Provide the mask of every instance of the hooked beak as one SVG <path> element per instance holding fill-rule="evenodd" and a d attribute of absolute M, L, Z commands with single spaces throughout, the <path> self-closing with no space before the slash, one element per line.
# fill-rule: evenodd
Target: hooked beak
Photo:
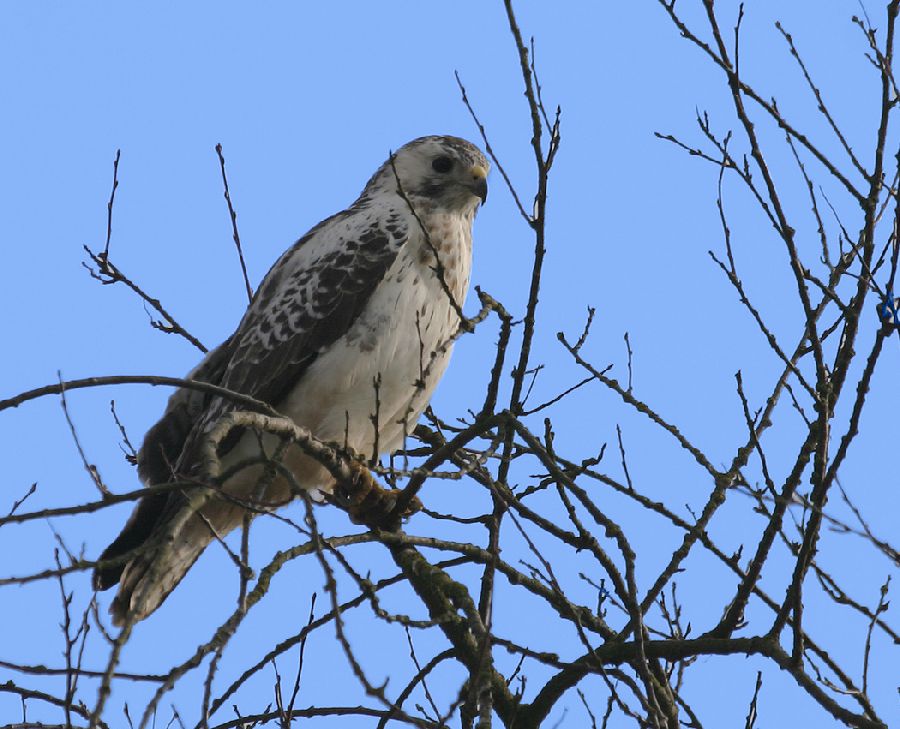
<path fill-rule="evenodd" d="M 472 180 L 470 189 L 474 195 L 480 198 L 483 205 L 486 201 L 488 193 L 487 180 L 487 170 L 483 167 L 479 165 L 475 165 L 471 170 Z"/>

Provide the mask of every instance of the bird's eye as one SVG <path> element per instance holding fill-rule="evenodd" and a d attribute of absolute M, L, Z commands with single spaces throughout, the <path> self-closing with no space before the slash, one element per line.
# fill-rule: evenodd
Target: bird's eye
<path fill-rule="evenodd" d="M 453 160 L 446 156 L 441 156 L 433 159 L 432 166 L 433 170 L 442 174 L 449 172 L 453 166 Z"/>

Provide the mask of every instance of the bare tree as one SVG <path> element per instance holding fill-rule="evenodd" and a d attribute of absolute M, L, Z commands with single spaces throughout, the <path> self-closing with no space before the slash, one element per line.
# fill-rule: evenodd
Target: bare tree
<path fill-rule="evenodd" d="M 236 426 L 271 433 L 320 460 L 338 480 L 338 493 L 327 507 L 305 501 L 301 520 L 244 502 L 259 518 L 255 530 L 276 519 L 295 533 L 294 546 L 276 553 L 257 573 L 251 567 L 249 518 L 236 547 L 219 539 L 234 564 L 240 591 L 236 607 L 181 662 L 154 674 L 123 673 L 119 665 L 135 625 L 111 633 L 93 598 L 82 611 L 73 609 L 73 592 L 87 590 L 85 573 L 98 563 L 69 549 L 58 535 L 51 568 L 0 578 L 0 586 L 18 594 L 55 581 L 61 601 L 65 664 L 49 666 L 0 661 L 13 677 L 0 690 L 21 697 L 22 716 L 7 727 L 49 726 L 28 717 L 31 706 L 52 706 L 62 727 L 124 726 L 110 699 L 137 684 L 154 687 L 142 707 L 124 703 L 124 721 L 142 729 L 170 714 L 167 725 L 209 727 L 291 726 L 298 718 L 359 717 L 380 728 L 395 723 L 421 727 L 625 726 L 700 727 L 707 707 L 685 688 L 686 678 L 720 662 L 759 659 L 755 683 L 735 687 L 751 728 L 765 699 L 765 676 L 784 675 L 831 720 L 850 727 L 887 727 L 888 698 L 871 689 L 873 676 L 897 671 L 888 655 L 900 638 L 887 619 L 890 576 L 900 564 L 900 551 L 874 532 L 840 480 L 841 468 L 858 439 L 876 368 L 900 333 L 900 302 L 893 293 L 899 257 L 898 140 L 890 125 L 900 96 L 892 68 L 899 0 L 890 0 L 878 22 L 854 16 L 878 87 L 877 117 L 868 150 L 852 148 L 790 32 L 776 25 L 830 137 L 819 140 L 794 124 L 767 93 L 741 76 L 742 4 L 729 22 L 711 0 L 659 1 L 676 31 L 719 71 L 732 101 L 734 127 L 720 130 L 698 112 L 696 140 L 657 135 L 716 170 L 722 243 L 711 255 L 781 370 L 763 396 L 748 396 L 741 371 L 734 384 L 746 428 L 724 465 L 642 397 L 632 382 L 632 348 L 626 334 L 626 360 L 615 370 L 587 356 L 595 312 L 558 337 L 560 349 L 584 374 L 544 402 L 532 402 L 532 389 L 541 367 L 533 362 L 553 165 L 564 138 L 561 111 L 545 101 L 530 43 L 520 29 L 511 0 L 504 0 L 513 52 L 517 54 L 530 124 L 534 180 L 527 186 L 514 185 L 459 77 L 461 96 L 518 211 L 518 234 L 532 237 L 533 263 L 525 309 L 514 312 L 480 289 L 478 311 L 465 319 L 457 336 L 496 337 L 495 355 L 464 419 L 450 422 L 433 412 L 411 432 L 407 449 L 384 463 L 370 463 L 362 480 L 354 456 L 303 431 L 264 403 L 205 383 L 158 376 L 97 377 L 53 384 L 0 401 L 0 412 L 49 395 L 62 399 L 74 389 L 137 384 L 198 388 L 231 398 L 245 409 L 224 417 L 208 441 L 209 479 L 203 483 L 175 483 L 168 488 L 213 494 L 220 480 L 215 445 Z M 686 508 L 677 488 L 658 501 L 630 475 L 628 460 L 656 458 L 652 442 L 605 445 L 590 457 L 575 459 L 555 437 L 554 407 L 586 397 L 590 388 L 603 388 L 686 454 L 706 495 L 701 509 Z M 803 316 L 795 331 L 777 331 L 739 271 L 724 191 L 733 182 L 749 192 L 779 243 Z M 320 572 L 321 595 L 313 594 L 300 627 L 278 643 L 255 646 L 257 661 L 224 671 L 222 659 L 287 566 L 304 559 Z M 342 652 L 359 688 L 357 702 L 327 707 L 303 692 L 303 677 L 315 660 L 306 641 L 318 634 Z M 103 284 L 127 286 L 151 308 L 153 326 L 204 348 L 163 305 L 111 261 L 110 240 L 119 167 L 117 152 L 104 249 L 87 251 L 89 272 Z M 14 500 L 0 527 L 64 516 L 89 527 L 92 513 L 143 496 L 141 488 L 114 495 L 78 445 L 99 494 L 95 501 L 27 511 L 33 487 Z M 821 558 L 824 542 L 863 539 L 879 574 L 866 595 L 845 587 Z M 810 628 L 810 616 L 829 602 L 861 629 L 858 656 L 846 660 L 832 649 L 833 635 Z M 700 624 L 684 607 L 677 585 L 699 556 L 717 565 L 703 585 L 703 600 L 720 608 L 720 619 Z M 712 531 L 725 505 L 744 511 L 756 534 L 753 544 L 732 553 Z M 647 524 L 679 534 L 677 548 L 663 555 L 625 515 L 637 510 Z M 217 150 L 247 295 L 252 295 L 220 145 Z M 196 676 L 190 717 L 166 703 L 173 688 Z M 374 655 L 361 636 L 385 624 L 392 643 L 388 660 Z M 799 208 L 778 175 L 788 162 L 803 181 L 807 198 Z M 446 480 L 452 480 L 457 503 L 476 506 L 445 514 L 434 506 Z M 516 629 L 521 614 L 568 637 L 548 647 L 542 629 Z M 106 665 L 88 668 L 84 660 L 88 642 L 105 646 Z M 247 702 L 243 688 L 274 676 L 274 689 Z M 834 516 L 829 498 L 846 503 L 853 521 Z M 578 718 L 561 711 L 575 695 L 581 708 Z M 663 565 L 654 575 L 637 571 L 640 562 Z M 340 509 L 363 527 L 332 518 Z M 400 689 L 376 677 L 403 677 Z M 31 687 L 50 676 L 52 691 Z M 416 512 L 401 526 L 396 515 Z"/>

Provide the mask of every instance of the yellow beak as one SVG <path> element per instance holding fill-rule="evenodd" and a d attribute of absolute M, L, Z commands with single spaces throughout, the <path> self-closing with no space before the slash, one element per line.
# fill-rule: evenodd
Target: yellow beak
<path fill-rule="evenodd" d="M 487 171 L 482 165 L 476 165 L 471 168 L 472 180 L 472 184 L 470 188 L 474 194 L 482 200 L 482 205 L 486 202 L 488 190 L 486 181 Z"/>

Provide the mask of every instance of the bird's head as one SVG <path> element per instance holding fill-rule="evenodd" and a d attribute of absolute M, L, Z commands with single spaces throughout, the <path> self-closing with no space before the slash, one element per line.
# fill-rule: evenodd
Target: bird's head
<path fill-rule="evenodd" d="M 485 203 L 487 196 L 487 175 L 491 165 L 478 147 L 463 139 L 451 136 L 427 136 L 411 141 L 396 151 L 379 169 L 367 185 L 364 195 L 376 192 L 390 192 L 404 195 L 417 206 L 423 203 L 450 210 L 474 210 L 479 203 Z"/>

